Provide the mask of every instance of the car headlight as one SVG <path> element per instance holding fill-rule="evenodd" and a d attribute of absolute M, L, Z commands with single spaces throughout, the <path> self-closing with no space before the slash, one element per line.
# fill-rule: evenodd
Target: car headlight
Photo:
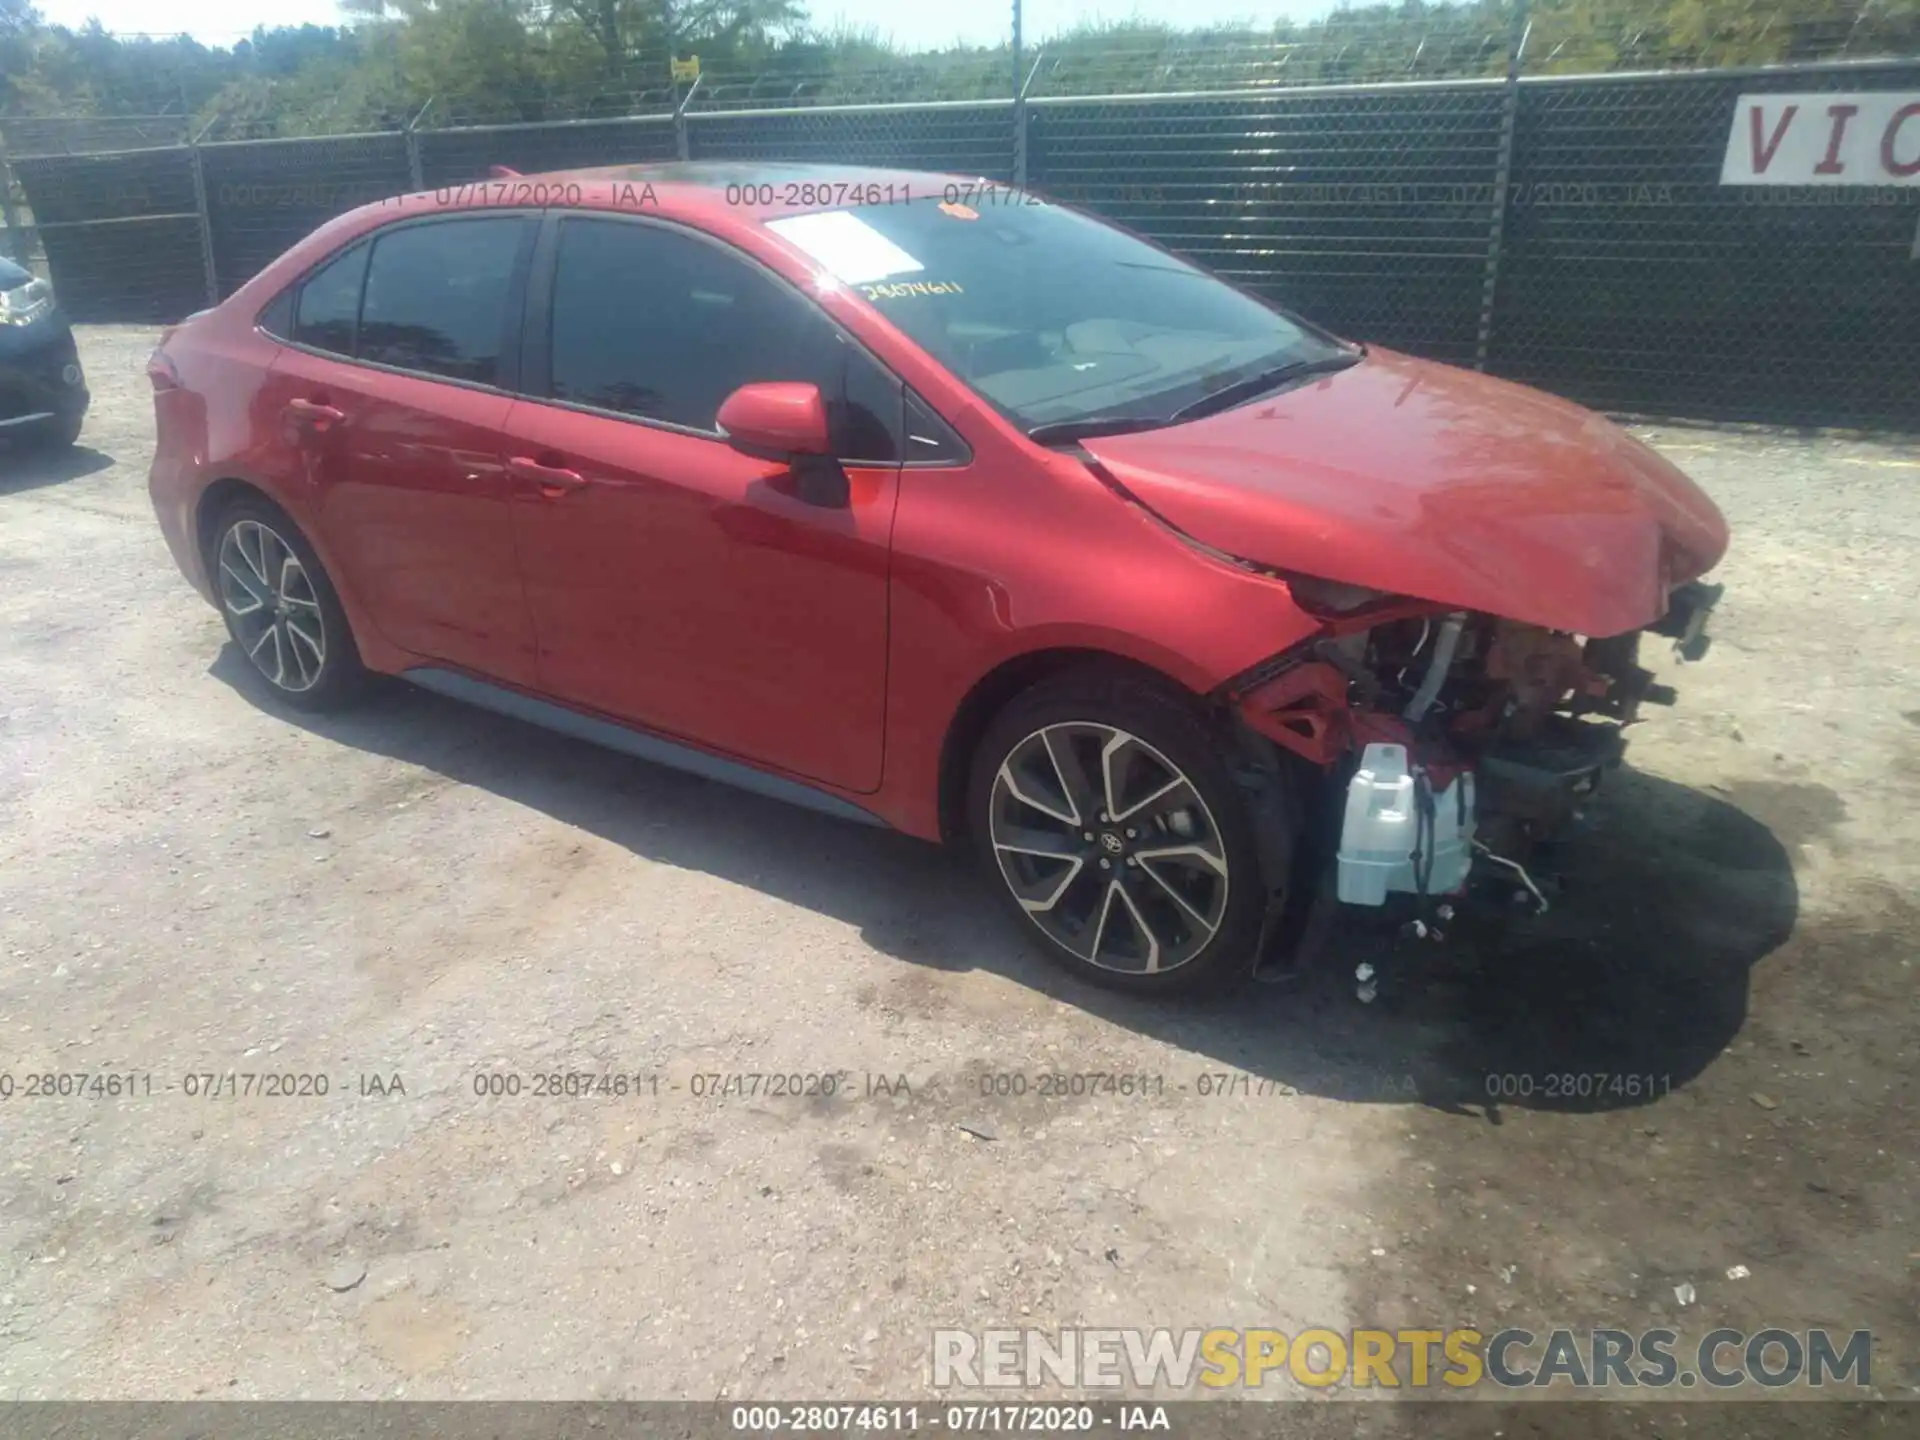
<path fill-rule="evenodd" d="M 46 280 L 35 278 L 17 287 L 0 292 L 0 324 L 23 327 L 51 312 L 54 306 L 53 289 Z"/>

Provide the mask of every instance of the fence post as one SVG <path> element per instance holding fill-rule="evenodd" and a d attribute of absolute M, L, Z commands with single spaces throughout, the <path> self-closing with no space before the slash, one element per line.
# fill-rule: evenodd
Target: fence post
<path fill-rule="evenodd" d="M 20 216 L 12 195 L 13 176 L 7 154 L 4 133 L 0 131 L 0 224 L 4 224 L 6 235 L 6 248 L 11 251 L 11 258 L 24 268 L 28 265 L 31 248 L 20 222 Z"/>
<path fill-rule="evenodd" d="M 687 108 L 701 84 L 703 77 L 697 74 L 685 94 L 676 103 L 673 118 L 677 158 L 683 161 L 690 160 L 690 137 L 687 116 Z"/>
<path fill-rule="evenodd" d="M 1023 99 L 1015 97 L 1012 120 L 1013 128 L 1013 150 L 1012 183 L 1015 188 L 1024 190 L 1028 181 L 1028 135 L 1027 112 Z"/>
<path fill-rule="evenodd" d="M 404 140 L 412 190 L 416 193 L 425 190 L 422 155 L 418 133 L 418 126 L 428 113 L 436 97 L 431 95 L 422 106 L 407 122 L 404 131 Z"/>
<path fill-rule="evenodd" d="M 1490 224 L 1476 347 L 1475 369 L 1484 372 L 1488 361 L 1494 309 L 1510 189 L 1510 178 L 1524 54 L 1531 27 L 1526 0 L 1517 0 L 1503 98 L 1493 189 Z"/>
<path fill-rule="evenodd" d="M 1022 0 L 1012 0 L 1011 57 L 1013 147 L 1012 182 L 1016 188 L 1023 188 L 1027 182 L 1027 136 L 1024 77 L 1022 71 Z"/>
<path fill-rule="evenodd" d="M 1013 118 L 1014 132 L 1014 165 L 1013 182 L 1016 187 L 1024 188 L 1028 184 L 1029 170 L 1029 112 L 1026 102 L 1028 93 L 1044 57 L 1044 50 L 1035 54 L 1033 61 L 1015 94 Z"/>
<path fill-rule="evenodd" d="M 189 139 L 190 163 L 198 222 L 207 302 L 210 307 L 219 304 L 220 298 L 210 213 L 200 140 L 215 121 L 211 119 Z"/>

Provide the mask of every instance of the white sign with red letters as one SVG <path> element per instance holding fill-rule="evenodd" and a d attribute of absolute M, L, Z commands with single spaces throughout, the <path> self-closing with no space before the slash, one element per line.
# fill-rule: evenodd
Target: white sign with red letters
<path fill-rule="evenodd" d="M 1745 94 L 1737 98 L 1721 176 L 1722 185 L 1900 185 L 1920 187 L 1920 91 L 1882 91 L 1857 93 Z"/>

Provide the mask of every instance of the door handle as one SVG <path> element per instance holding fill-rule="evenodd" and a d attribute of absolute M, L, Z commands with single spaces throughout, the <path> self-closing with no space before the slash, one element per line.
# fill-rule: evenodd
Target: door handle
<path fill-rule="evenodd" d="M 585 487 L 588 482 L 579 472 L 565 467 L 547 465 L 525 456 L 516 456 L 508 458 L 507 467 L 512 474 L 535 483 L 544 497 L 555 499 Z"/>
<path fill-rule="evenodd" d="M 288 402 L 283 413 L 291 420 L 312 424 L 317 428 L 323 428 L 328 425 L 344 422 L 347 418 L 344 412 L 334 406 L 301 398 L 295 398 Z"/>

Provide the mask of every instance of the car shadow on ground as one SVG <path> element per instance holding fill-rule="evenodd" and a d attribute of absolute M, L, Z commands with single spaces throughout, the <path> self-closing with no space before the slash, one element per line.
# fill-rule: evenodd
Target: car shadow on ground
<path fill-rule="evenodd" d="M 18 440 L 0 440 L 0 496 L 28 491 L 88 476 L 110 468 L 115 462 L 113 457 L 84 445 L 49 449 Z"/>
<path fill-rule="evenodd" d="M 1166 1002 L 1113 994 L 1067 976 L 1031 950 L 964 860 L 936 846 L 809 812 L 574 741 L 392 681 L 352 711 L 318 716 L 288 711 L 262 699 L 239 652 L 229 643 L 210 671 L 253 703 L 336 743 L 399 760 L 534 809 L 654 861 L 715 875 L 853 925 L 876 951 L 933 970 L 985 969 L 1194 1055 L 1262 1091 L 1477 1110 L 1496 1123 L 1504 1107 L 1600 1110 L 1651 1104 L 1703 1071 L 1743 1026 L 1750 970 L 1793 932 L 1798 896 L 1787 849 L 1769 828 L 1727 800 L 1626 767 L 1611 778 L 1592 829 L 1564 848 L 1565 888 L 1541 918 L 1465 912 L 1445 944 L 1407 939 L 1349 908 L 1316 966 L 1287 985 L 1252 985 L 1227 1000 Z M 1362 1005 L 1352 975 L 1362 960 L 1378 969 L 1378 997 Z"/>

